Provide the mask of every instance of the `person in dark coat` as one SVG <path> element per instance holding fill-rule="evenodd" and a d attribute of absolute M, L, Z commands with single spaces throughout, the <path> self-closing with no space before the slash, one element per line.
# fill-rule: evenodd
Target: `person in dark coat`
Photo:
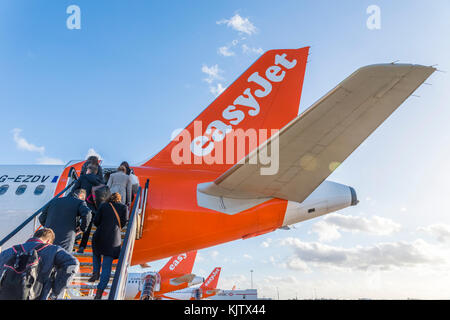
<path fill-rule="evenodd" d="M 76 181 L 72 190 L 81 189 L 79 188 L 86 190 L 86 195 L 87 203 L 90 204 L 94 205 L 94 203 L 92 199 L 92 187 L 99 186 L 103 184 L 103 179 L 98 176 L 97 174 L 98 170 L 98 166 L 91 164 L 89 164 L 87 168 L 86 174 L 80 175 L 80 176 L 77 181 Z"/>
<path fill-rule="evenodd" d="M 73 190 L 78 188 L 82 188 L 86 190 L 86 201 L 88 206 L 91 210 L 93 216 L 95 216 L 96 209 L 97 209 L 94 197 L 92 191 L 93 187 L 101 186 L 103 184 L 103 180 L 97 175 L 98 166 L 93 164 L 89 164 L 87 168 L 86 174 L 81 175 L 74 185 Z M 91 222 L 88 226 L 86 230 L 83 234 L 83 236 L 79 245 L 78 253 L 83 253 L 87 245 L 91 231 L 92 225 L 92 219 Z"/>
<path fill-rule="evenodd" d="M 88 166 L 91 164 L 92 164 L 98 167 L 97 173 L 96 174 L 102 181 L 103 184 L 104 182 L 103 171 L 101 166 L 100 165 L 100 161 L 98 157 L 96 156 L 89 156 L 88 158 L 83 165 L 81 170 L 80 175 L 82 175 L 86 174 Z"/>
<path fill-rule="evenodd" d="M 69 253 L 59 246 L 52 244 L 55 238 L 54 232 L 48 228 L 41 228 L 35 232 L 34 236 L 22 245 L 25 251 L 30 251 L 40 244 L 46 244 L 37 252 L 40 260 L 37 278 L 37 284 L 34 288 L 37 295 L 37 300 L 56 299 L 62 292 L 70 282 L 74 275 L 78 272 L 79 266 L 79 261 Z M 3 271 L 4 265 L 15 253 L 12 247 L 0 253 L 0 275 Z"/>
<path fill-rule="evenodd" d="M 111 269 L 113 260 L 119 258 L 122 243 L 121 234 L 121 230 L 127 222 L 128 210 L 128 206 L 121 204 L 121 197 L 119 193 L 113 193 L 108 201 L 102 204 L 96 214 L 94 219 L 94 223 L 97 228 L 93 236 L 92 248 L 93 250 L 93 276 L 87 281 L 94 282 L 100 278 L 96 294 L 95 299 L 101 299 L 102 294 L 108 283 L 111 273 Z M 100 273 L 100 264 L 101 266 L 101 276 Z"/>
<path fill-rule="evenodd" d="M 95 190 L 95 203 L 97 208 L 100 208 L 101 204 L 105 203 L 106 202 L 110 200 L 111 194 L 110 188 L 106 185 L 103 186 Z"/>
<path fill-rule="evenodd" d="M 51 228 L 55 233 L 55 237 L 54 244 L 60 246 L 70 253 L 72 252 L 77 232 L 85 232 L 91 220 L 91 211 L 88 207 L 85 201 L 86 195 L 86 191 L 83 189 L 78 189 L 71 193 L 66 197 L 53 199 L 43 210 L 39 218 L 40 223 L 47 228 Z"/>

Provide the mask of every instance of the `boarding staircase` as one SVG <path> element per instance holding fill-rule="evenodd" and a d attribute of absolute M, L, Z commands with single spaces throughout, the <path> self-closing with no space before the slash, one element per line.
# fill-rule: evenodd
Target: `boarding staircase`
<path fill-rule="evenodd" d="M 62 298 L 65 299 L 91 299 L 95 296 L 98 280 L 94 283 L 88 282 L 88 280 L 92 275 L 93 266 L 92 247 L 92 238 L 96 228 L 92 226 L 90 237 L 86 248 L 83 253 L 76 253 L 79 248 L 79 243 L 75 244 L 73 254 L 78 260 L 80 264 L 79 272 L 74 277 L 71 284 L 67 288 Z M 107 286 L 103 294 L 103 298 L 107 297 L 111 288 L 112 283 L 114 279 L 117 266 L 117 259 L 113 262 L 111 275 Z M 122 241 L 124 240 L 128 227 L 128 223 L 124 231 L 121 232 L 122 236 Z"/>
<path fill-rule="evenodd" d="M 133 202 L 127 225 L 122 231 L 122 246 L 119 259 L 113 261 L 111 276 L 103 295 L 102 299 L 115 300 L 124 300 L 128 273 L 128 267 L 130 266 L 135 240 L 139 240 L 142 237 L 144 224 L 149 185 L 149 180 L 147 180 L 143 188 L 139 186 L 137 193 Z M 59 298 L 62 299 L 77 299 L 88 300 L 94 298 L 96 291 L 98 280 L 94 283 L 87 282 L 92 275 L 92 236 L 96 229 L 93 225 L 89 239 L 88 244 L 83 253 L 77 253 L 78 248 L 78 244 L 75 245 L 73 255 L 79 260 L 80 266 L 79 271 L 74 277 L 64 292 Z M 0 253 L 2 245 L 11 239 L 32 221 L 34 221 L 34 231 L 42 226 L 37 226 L 37 219 L 39 215 L 48 203 L 52 200 L 68 193 L 78 177 L 76 171 L 73 167 L 69 170 L 67 186 L 59 193 L 3 239 L 0 242 Z"/>

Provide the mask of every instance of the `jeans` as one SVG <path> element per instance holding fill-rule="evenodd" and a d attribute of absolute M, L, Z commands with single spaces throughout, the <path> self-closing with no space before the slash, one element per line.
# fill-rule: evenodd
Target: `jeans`
<path fill-rule="evenodd" d="M 97 287 L 98 290 L 104 290 L 106 287 L 109 281 L 111 273 L 113 260 L 114 260 L 113 257 L 107 256 L 103 256 L 103 262 L 102 260 L 102 256 L 93 254 L 93 273 L 100 273 L 100 263 L 101 265 L 101 272 L 100 279 L 99 283 Z"/>

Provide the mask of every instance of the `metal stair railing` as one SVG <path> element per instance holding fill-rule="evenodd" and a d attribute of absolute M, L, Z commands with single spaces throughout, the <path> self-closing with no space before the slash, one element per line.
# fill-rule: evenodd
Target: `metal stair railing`
<path fill-rule="evenodd" d="M 137 192 L 134 206 L 132 210 L 128 224 L 127 229 L 121 250 L 114 277 L 109 294 L 108 300 L 123 300 L 125 296 L 125 291 L 127 283 L 128 272 L 128 268 L 131 263 L 132 254 L 137 233 L 138 232 L 137 227 L 138 214 L 142 207 L 140 207 L 146 204 L 140 200 L 143 192 L 142 187 L 139 187 Z M 148 189 L 148 179 L 144 191 Z"/>
<path fill-rule="evenodd" d="M 136 240 L 142 239 L 141 238 L 143 234 L 143 229 L 145 218 L 146 207 L 148 194 L 149 185 L 149 181 L 148 178 L 144 187 L 143 194 L 141 198 L 142 200 L 140 204 L 138 214 L 139 214 L 137 235 L 136 236 Z"/>
<path fill-rule="evenodd" d="M 0 252 L 3 245 L 9 240 L 13 237 L 32 221 L 32 220 L 37 218 L 37 217 L 48 204 L 56 198 L 60 197 L 63 194 L 72 187 L 73 184 L 77 181 L 78 177 L 78 176 L 74 167 L 71 167 L 69 172 L 68 175 L 69 178 L 73 178 L 71 182 L 60 192 L 50 200 L 43 206 L 29 217 L 21 224 L 17 227 L 10 233 L 0 241 Z M 36 228 L 32 229 L 35 230 Z"/>

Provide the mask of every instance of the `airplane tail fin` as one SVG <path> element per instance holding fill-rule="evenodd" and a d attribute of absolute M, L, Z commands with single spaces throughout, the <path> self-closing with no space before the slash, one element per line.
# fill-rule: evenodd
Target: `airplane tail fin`
<path fill-rule="evenodd" d="M 193 121 L 172 140 L 167 146 L 151 159 L 144 163 L 143 166 L 153 166 L 180 167 L 184 169 L 199 169 L 222 173 L 228 169 L 263 142 L 297 116 L 298 112 L 309 47 L 297 49 L 280 49 L 267 51 L 218 97 Z"/>
<path fill-rule="evenodd" d="M 173 256 L 159 272 L 161 277 L 168 277 L 179 276 L 187 274 L 191 274 L 195 262 L 197 251 L 195 250 L 189 252 Z"/>
<path fill-rule="evenodd" d="M 200 287 L 200 288 L 205 289 L 216 289 L 217 287 L 218 282 L 221 270 L 221 268 L 220 267 L 216 267 L 206 279 Z"/>

